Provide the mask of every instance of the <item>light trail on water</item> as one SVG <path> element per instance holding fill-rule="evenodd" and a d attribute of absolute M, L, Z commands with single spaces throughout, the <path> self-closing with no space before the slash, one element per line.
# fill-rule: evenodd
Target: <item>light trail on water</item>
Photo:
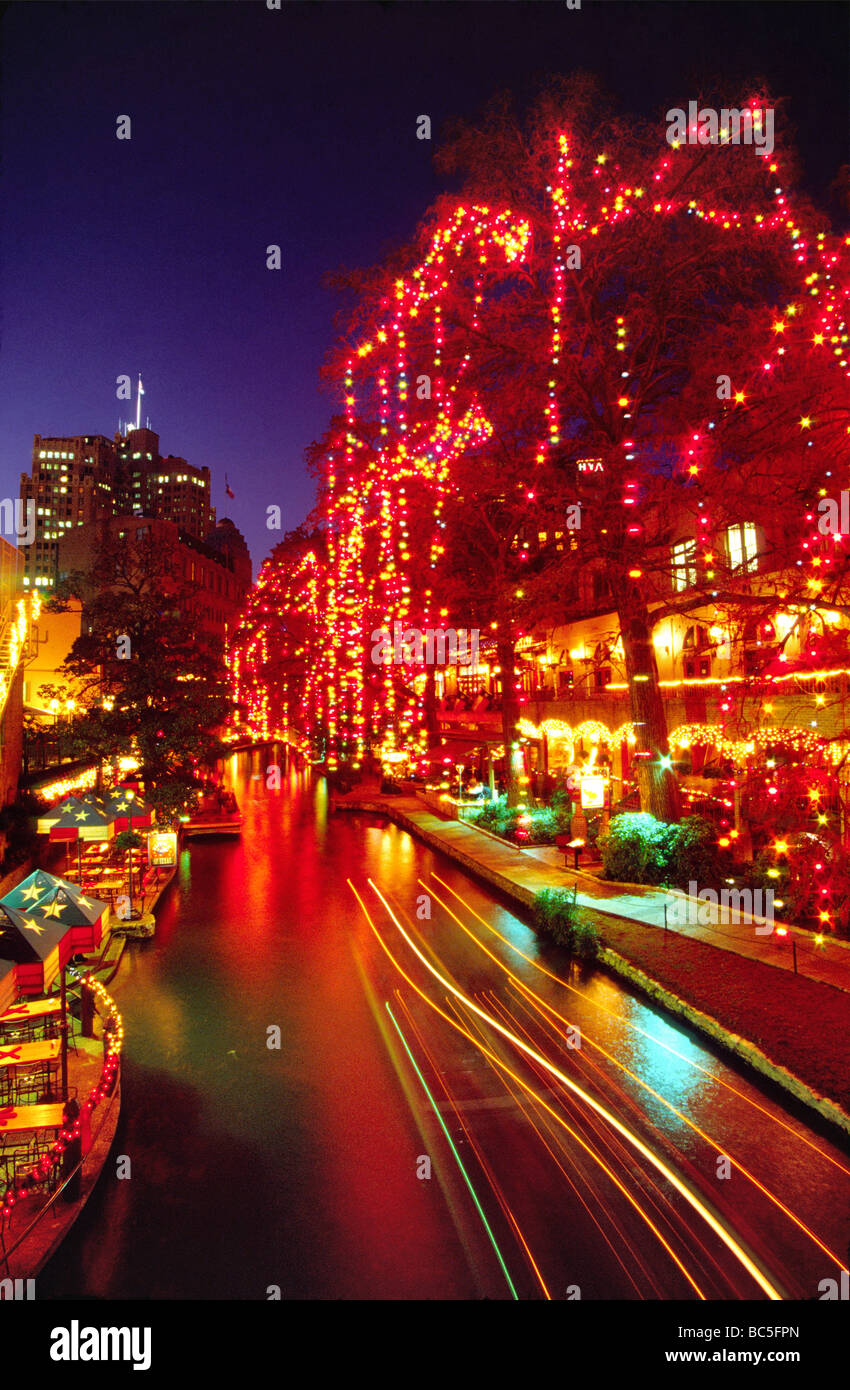
<path fill-rule="evenodd" d="M 525 1055 L 534 1061 L 605 1120 L 666 1179 L 717 1236 L 770 1300 L 782 1302 L 782 1296 L 758 1265 L 706 1205 L 669 1166 L 607 1109 L 534 1049 L 489 1015 L 434 967 L 405 930 L 374 882 L 370 877 L 367 881 L 401 936 L 426 969 L 440 984 Z M 347 883 L 357 899 L 375 936 L 397 969 L 422 998 L 454 1027 L 459 1026 L 416 986 L 392 955 L 370 918 L 362 899 L 349 878 Z M 664 1238 L 612 1172 L 605 1169 L 633 1206 L 637 1208 L 700 1298 L 706 1297 Z M 546 1107 L 559 1124 L 566 1126 L 561 1116 L 538 1097 L 538 1102 Z M 578 1135 L 574 1134 L 576 1141 L 582 1145 L 597 1163 L 602 1162 Z M 505 1066 L 503 1060 L 493 1057 L 499 1066 Z M 515 1073 L 511 1073 L 520 1084 L 526 1085 Z M 477 1046 L 477 1041 L 468 1034 L 464 1034 Z"/>
<path fill-rule="evenodd" d="M 730 1163 L 841 1270 L 846 1267 L 843 1260 L 827 1245 L 773 1192 L 768 1188 L 739 1160 L 730 1155 L 728 1149 L 634 1072 L 628 1068 L 583 1030 L 582 1039 L 605 1057 L 611 1064 L 628 1076 L 665 1107 L 718 1153 L 729 1159 Z M 503 971 L 536 1008 L 552 1015 L 567 1028 L 572 1027 L 568 1019 L 534 993 L 510 968 L 483 944 L 433 891 L 429 889 L 435 900 L 478 948 Z M 587 1002 L 597 1003 L 584 994 L 535 962 L 477 914 L 458 894 L 453 894 L 469 911 L 502 941 L 529 963 L 538 967 L 546 975 Z M 651 1039 L 684 1060 L 688 1060 L 660 1040 Z M 705 1075 L 717 1080 L 707 1070 L 692 1062 L 693 1066 Z M 749 1099 L 732 1087 L 728 1087 L 742 1100 Z M 653 1037 L 635 1025 L 636 1030 L 649 1039 Z M 420 879 L 421 887 L 429 887 Z M 611 1013 L 598 1003 L 605 1013 Z M 791 1126 L 783 1126 L 793 1133 Z M 758 1111 L 763 1109 L 754 1102 Z M 812 1145 L 818 1153 L 823 1152 Z M 437 875 L 432 876 L 441 882 Z"/>

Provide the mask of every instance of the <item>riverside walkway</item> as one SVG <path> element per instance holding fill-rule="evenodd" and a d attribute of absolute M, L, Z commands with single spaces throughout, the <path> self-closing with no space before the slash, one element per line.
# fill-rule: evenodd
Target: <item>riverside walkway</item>
<path fill-rule="evenodd" d="M 850 992 L 850 944 L 828 939 L 817 945 L 813 934 L 787 923 L 785 937 L 756 931 L 764 922 L 763 918 L 688 897 L 683 893 L 644 886 L 606 882 L 587 870 L 564 869 L 564 852 L 554 847 L 515 847 L 465 822 L 439 817 L 414 796 L 388 796 L 366 788 L 333 799 L 337 809 L 373 810 L 412 831 L 435 849 L 441 850 L 477 876 L 528 907 L 542 889 L 577 889 L 576 904 L 594 911 L 665 931 L 665 904 L 667 908 L 667 930 L 776 968 L 795 971 L 806 977 Z M 674 921 L 673 903 L 679 904 Z"/>

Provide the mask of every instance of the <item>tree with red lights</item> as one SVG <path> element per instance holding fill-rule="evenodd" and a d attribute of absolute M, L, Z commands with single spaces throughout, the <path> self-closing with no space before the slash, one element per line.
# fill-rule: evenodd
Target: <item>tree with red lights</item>
<path fill-rule="evenodd" d="M 818 500 L 848 472 L 846 250 L 804 201 L 788 193 L 791 159 L 742 144 L 670 144 L 664 121 L 641 124 L 612 115 L 592 81 L 553 82 L 527 114 L 518 116 L 506 97 L 493 104 L 480 123 L 457 125 L 437 161 L 460 190 L 436 200 L 413 240 L 378 267 L 344 281 L 356 299 L 328 368 L 342 390 L 343 411 L 320 447 L 320 523 L 327 542 L 325 640 L 315 651 L 331 756 L 356 759 L 371 742 L 397 748 L 413 742 L 425 711 L 415 683 L 369 667 L 371 631 L 394 620 L 432 627 L 448 612 L 456 626 L 497 627 L 507 751 L 516 731 L 514 662 L 516 637 L 538 623 L 558 624 L 590 610 L 615 612 L 622 640 L 643 806 L 664 820 L 676 820 L 680 810 L 654 648 L 659 622 L 668 615 L 706 616 L 726 633 L 771 624 L 779 604 L 847 610 L 846 543 L 818 527 Z M 757 576 L 750 536 L 757 534 L 761 571 Z"/>
<path fill-rule="evenodd" d="M 778 563 L 800 544 L 801 520 L 823 480 L 825 461 L 848 461 L 846 364 L 820 352 L 841 287 L 823 277 L 838 249 L 805 206 L 791 220 L 775 166 L 746 146 L 665 148 L 660 128 L 612 119 L 591 83 L 555 84 L 523 118 L 502 99 L 477 126 L 460 125 L 438 158 L 443 171 L 463 178 L 462 196 L 497 207 L 508 205 L 533 226 L 528 257 L 474 321 L 458 311 L 478 401 L 499 437 L 511 433 L 525 444 L 519 468 L 506 469 L 505 488 L 528 511 L 527 531 L 545 536 L 551 555 L 540 579 L 541 614 L 552 611 L 553 583 L 572 589 L 579 572 L 601 574 L 622 635 L 643 805 L 663 820 L 680 814 L 652 638 L 661 617 L 724 603 L 731 614 L 776 609 L 776 589 L 755 591 L 722 539 L 729 526 L 755 522 L 769 542 L 763 563 Z M 548 414 L 549 436 L 535 452 L 526 424 L 531 401 Z M 673 546 L 689 535 L 698 537 L 679 584 L 672 583 Z M 578 545 L 564 544 L 566 513 L 577 501 L 582 506 Z M 806 269 L 824 285 L 821 303 L 806 304 Z M 831 559 L 833 583 L 847 589 L 844 555 Z M 813 593 L 810 571 L 778 587 Z M 557 528 L 563 544 L 551 546 Z"/>

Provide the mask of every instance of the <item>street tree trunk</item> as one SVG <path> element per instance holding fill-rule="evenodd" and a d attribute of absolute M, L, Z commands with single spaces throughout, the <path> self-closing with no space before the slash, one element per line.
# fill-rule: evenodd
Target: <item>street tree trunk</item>
<path fill-rule="evenodd" d="M 436 674 L 432 666 L 427 671 L 424 693 L 424 717 L 428 740 L 428 748 L 433 749 L 440 745 L 440 735 L 436 696 Z"/>
<path fill-rule="evenodd" d="M 670 757 L 666 716 L 660 692 L 654 648 L 652 643 L 648 610 L 642 598 L 632 590 L 620 604 L 618 613 L 623 643 L 630 697 L 631 715 L 636 734 L 635 769 L 642 810 L 665 822 L 676 823 L 681 819 L 681 798 L 675 773 L 661 761 Z"/>
<path fill-rule="evenodd" d="M 503 740 L 505 749 L 506 783 L 507 805 L 512 806 L 518 805 L 522 798 L 513 746 L 519 740 L 519 727 L 520 707 L 516 692 L 515 643 L 513 636 L 500 636 L 496 644 L 500 669 L 502 693 L 501 710 Z M 500 631 L 506 630 L 500 623 Z"/>

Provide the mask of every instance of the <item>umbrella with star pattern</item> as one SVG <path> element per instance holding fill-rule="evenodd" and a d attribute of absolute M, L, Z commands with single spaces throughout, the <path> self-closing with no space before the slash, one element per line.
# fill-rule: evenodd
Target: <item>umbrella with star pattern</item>
<path fill-rule="evenodd" d="M 73 954 L 72 926 L 54 918 L 48 918 L 37 911 L 23 912 L 4 904 L 0 904 L 0 957 L 14 961 L 17 967 L 17 984 L 21 994 L 39 994 L 47 992 Z"/>
<path fill-rule="evenodd" d="M 110 839 L 114 836 L 116 824 L 109 813 L 93 803 L 80 800 L 77 805 L 63 812 L 49 830 L 49 837 L 51 841 L 75 842 L 79 839 L 85 841 Z"/>
<path fill-rule="evenodd" d="M 32 873 L 0 900 L 0 907 L 8 906 L 25 913 L 29 912 L 71 925 L 72 929 L 72 944 L 74 952 L 94 950 L 100 945 L 109 910 L 107 904 L 81 892 L 78 885 L 40 869 Z"/>

